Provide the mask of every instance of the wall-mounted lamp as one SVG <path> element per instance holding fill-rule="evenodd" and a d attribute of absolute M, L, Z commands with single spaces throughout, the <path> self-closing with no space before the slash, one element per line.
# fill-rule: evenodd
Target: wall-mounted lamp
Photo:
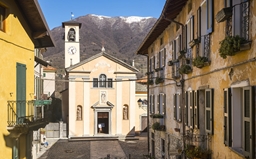
<path fill-rule="evenodd" d="M 142 102 L 144 102 L 140 99 L 136 102 L 138 102 L 138 106 L 141 107 L 142 106 Z"/>

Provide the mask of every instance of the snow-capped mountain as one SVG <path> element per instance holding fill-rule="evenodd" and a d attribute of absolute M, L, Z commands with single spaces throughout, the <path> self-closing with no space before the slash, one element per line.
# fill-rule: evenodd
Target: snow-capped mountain
<path fill-rule="evenodd" d="M 91 14 L 79 17 L 73 20 L 83 23 L 80 32 L 80 47 L 81 61 L 95 54 L 99 53 L 103 45 L 105 46 L 106 52 L 129 63 L 135 58 L 134 54 L 138 48 L 142 41 L 155 23 L 157 19 L 150 17 L 140 17 L 136 16 L 124 17 L 111 17 L 100 15 Z M 49 48 L 45 54 L 46 60 L 52 60 L 53 67 L 60 68 L 64 68 L 64 42 L 62 38 L 64 30 L 61 26 L 54 28 L 51 32 L 56 44 L 56 48 Z"/>

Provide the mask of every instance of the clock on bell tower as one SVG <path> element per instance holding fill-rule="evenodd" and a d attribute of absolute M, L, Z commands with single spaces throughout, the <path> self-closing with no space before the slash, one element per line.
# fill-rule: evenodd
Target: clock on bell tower
<path fill-rule="evenodd" d="M 72 21 L 63 22 L 62 25 L 63 29 L 64 27 L 65 33 L 64 39 L 65 47 L 65 68 L 67 68 L 80 62 L 80 44 L 79 39 L 80 41 L 79 34 L 79 30 L 81 27 L 81 23 L 77 22 L 78 21 L 70 20 Z"/>

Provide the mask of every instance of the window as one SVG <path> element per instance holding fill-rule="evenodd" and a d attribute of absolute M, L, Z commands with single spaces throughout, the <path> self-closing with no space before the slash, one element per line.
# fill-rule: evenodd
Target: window
<path fill-rule="evenodd" d="M 166 55 L 166 48 L 163 48 L 159 53 L 159 68 L 161 68 L 165 67 Z"/>
<path fill-rule="evenodd" d="M 232 35 L 234 36 L 239 35 L 239 36 L 244 38 L 247 40 L 249 40 L 249 9 L 250 9 L 248 0 L 227 0 L 225 1 L 226 7 L 234 6 L 233 9 L 233 16 L 229 19 L 227 20 L 227 24 L 233 24 L 231 25 L 227 25 L 227 30 L 229 31 L 228 35 Z"/>
<path fill-rule="evenodd" d="M 165 140 L 163 139 L 161 139 L 161 158 L 164 159 L 165 159 Z"/>
<path fill-rule="evenodd" d="M 205 129 L 206 133 L 211 134 L 213 134 L 213 89 L 206 89 L 205 92 Z"/>
<path fill-rule="evenodd" d="M 158 97 L 158 108 L 159 114 L 164 114 L 162 115 L 166 114 L 166 95 L 162 93 L 160 93 Z"/>
<path fill-rule="evenodd" d="M 192 128 L 193 130 L 194 126 L 194 119 L 193 121 L 194 115 L 194 100 L 193 102 L 194 98 L 193 99 L 194 95 L 194 91 L 189 91 L 188 94 L 188 127 Z"/>
<path fill-rule="evenodd" d="M 1 31 L 5 31 L 5 26 L 6 12 L 6 8 L 0 5 L 0 29 Z"/>
<path fill-rule="evenodd" d="M 180 49 L 180 45 L 181 41 L 180 42 L 181 36 L 178 36 L 172 43 L 172 61 L 174 61 L 174 63 L 172 69 L 172 77 L 174 78 L 178 78 L 180 76 L 179 71 L 180 64 L 178 60 L 178 54 L 180 50 L 178 49 Z"/>
<path fill-rule="evenodd" d="M 198 26 L 198 36 L 200 39 L 201 44 L 200 47 L 199 55 L 205 57 L 209 58 L 210 56 L 210 35 L 213 31 L 213 0 L 206 0 L 205 2 L 201 4 L 201 6 L 198 10 L 197 14 Z"/>
<path fill-rule="evenodd" d="M 154 100 L 155 97 L 152 93 L 150 96 L 150 102 L 149 100 L 150 104 L 150 113 L 153 114 L 155 113 L 155 98 Z"/>
<path fill-rule="evenodd" d="M 174 120 L 176 120 L 180 122 L 182 121 L 181 118 L 181 107 L 180 102 L 181 104 L 180 99 L 181 101 L 181 95 L 179 94 L 174 94 L 173 97 L 173 101 L 174 103 L 173 104 Z"/>
<path fill-rule="evenodd" d="M 255 110 L 253 104 L 255 100 L 255 87 L 234 87 L 230 88 L 224 89 L 224 144 L 230 147 L 239 153 L 242 154 L 246 157 L 250 158 L 254 158 L 253 152 L 255 147 L 254 146 L 254 129 L 255 131 L 254 118 Z"/>
<path fill-rule="evenodd" d="M 106 88 L 112 88 L 113 86 L 113 79 L 111 78 L 107 78 L 106 75 L 102 74 L 99 76 L 99 80 L 98 78 L 93 78 L 93 88 L 103 87 Z"/>
<path fill-rule="evenodd" d="M 108 88 L 112 88 L 112 86 L 113 82 L 111 78 L 108 78 Z"/>
<path fill-rule="evenodd" d="M 93 87 L 97 88 L 98 86 L 98 78 L 93 78 Z"/>
<path fill-rule="evenodd" d="M 186 27 L 187 31 L 186 29 L 187 33 L 187 49 L 189 47 L 188 43 L 192 41 L 194 38 L 194 16 L 192 16 L 188 21 Z"/>
<path fill-rule="evenodd" d="M 160 46 L 163 45 L 163 38 L 160 38 Z"/>

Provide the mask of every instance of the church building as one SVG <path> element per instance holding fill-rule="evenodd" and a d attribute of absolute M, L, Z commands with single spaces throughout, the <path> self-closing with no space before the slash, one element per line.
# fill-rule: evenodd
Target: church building
<path fill-rule="evenodd" d="M 134 67 L 106 53 L 104 46 L 101 51 L 101 52 L 83 61 L 80 61 L 79 34 L 81 23 L 72 20 L 67 22 L 63 22 L 62 25 L 65 29 L 65 57 L 66 81 L 66 89 L 62 93 L 63 121 L 68 123 L 68 138 L 77 137 L 86 137 L 99 136 L 110 137 L 133 136 L 135 135 L 135 130 L 136 120 L 140 117 L 135 117 L 138 107 L 135 93 L 136 77 L 138 70 Z"/>

